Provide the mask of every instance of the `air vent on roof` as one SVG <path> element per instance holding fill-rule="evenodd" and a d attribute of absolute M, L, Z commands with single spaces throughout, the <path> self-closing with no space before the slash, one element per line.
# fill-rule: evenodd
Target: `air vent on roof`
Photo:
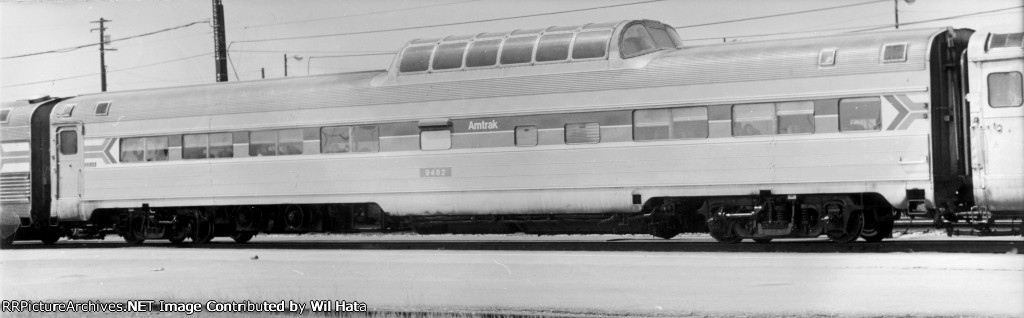
<path fill-rule="evenodd" d="M 104 116 L 108 115 L 109 109 L 111 102 L 101 102 L 96 105 L 95 112 L 95 116 Z"/>
<path fill-rule="evenodd" d="M 836 49 L 825 49 L 821 50 L 819 54 L 818 65 L 821 66 L 834 66 L 835 64 Z"/>
<path fill-rule="evenodd" d="M 989 48 L 1024 48 L 1024 33 L 1009 33 L 1007 34 L 992 34 L 991 39 L 989 43 Z"/>
<path fill-rule="evenodd" d="M 898 44 L 887 44 L 883 46 L 882 55 L 882 63 L 890 63 L 907 62 L 907 43 L 900 43 Z"/>
<path fill-rule="evenodd" d="M 9 110 L 0 110 L 0 123 L 7 123 L 8 121 L 11 110 L 7 109 Z"/>
<path fill-rule="evenodd" d="M 61 116 L 64 117 L 69 117 L 71 116 L 75 106 L 75 104 L 67 104 L 69 105 L 65 105 L 61 112 Z"/>

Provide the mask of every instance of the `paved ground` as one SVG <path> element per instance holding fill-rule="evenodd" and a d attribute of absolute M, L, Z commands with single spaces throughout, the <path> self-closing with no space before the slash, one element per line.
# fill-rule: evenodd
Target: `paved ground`
<path fill-rule="evenodd" d="M 0 295 L 3 299 L 100 300 L 150 299 L 169 300 L 293 300 L 304 303 L 314 299 L 356 300 L 368 303 L 370 309 L 420 310 L 425 309 L 515 310 L 537 311 L 548 310 L 597 313 L 659 315 L 703 314 L 724 315 L 755 313 L 779 315 L 839 314 L 848 315 L 993 315 L 1024 316 L 1024 258 L 1019 255 L 904 253 L 878 254 L 560 252 L 381 251 L 319 250 L 238 250 L 140 247 L 44 250 L 24 249 L 0 251 Z"/>

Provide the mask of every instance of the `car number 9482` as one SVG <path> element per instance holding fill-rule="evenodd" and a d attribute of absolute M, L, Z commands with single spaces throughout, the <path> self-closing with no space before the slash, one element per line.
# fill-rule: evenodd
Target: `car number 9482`
<path fill-rule="evenodd" d="M 452 174 L 450 167 L 438 167 L 434 168 L 420 168 L 420 177 L 450 177 Z"/>

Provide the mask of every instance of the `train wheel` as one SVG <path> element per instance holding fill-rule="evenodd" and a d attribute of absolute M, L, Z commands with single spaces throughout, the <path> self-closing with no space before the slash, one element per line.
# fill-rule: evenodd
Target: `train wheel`
<path fill-rule="evenodd" d="M 238 232 L 234 234 L 230 237 L 236 242 L 239 243 L 245 243 L 249 241 L 254 237 L 255 233 L 253 232 Z"/>
<path fill-rule="evenodd" d="M 651 234 L 656 237 L 666 239 L 670 239 L 680 234 L 681 233 L 682 221 L 680 217 L 675 212 L 675 207 L 670 203 L 665 203 L 655 208 L 651 215 L 651 221 L 650 225 Z"/>
<path fill-rule="evenodd" d="M 40 239 L 42 243 L 47 245 L 51 245 L 57 242 L 62 236 L 58 230 L 53 229 L 53 230 L 49 229 L 45 230 Z"/>
<path fill-rule="evenodd" d="M 894 221 L 890 220 L 891 221 L 886 221 L 876 222 L 872 225 L 865 224 L 864 228 L 861 231 L 860 236 L 868 242 L 879 242 L 888 237 L 892 237 L 892 232 Z"/>
<path fill-rule="evenodd" d="M 844 233 L 834 234 L 830 233 L 826 235 L 834 242 L 843 244 L 855 241 L 860 235 L 864 225 L 864 219 L 863 214 L 859 211 L 853 211 L 850 215 L 844 226 Z"/>
<path fill-rule="evenodd" d="M 131 245 L 135 245 L 142 244 L 146 238 L 146 217 L 142 216 L 129 216 L 128 224 L 124 226 L 126 232 L 122 234 L 124 241 Z"/>
<path fill-rule="evenodd" d="M 12 246 L 16 235 L 13 233 L 7 237 L 0 240 L 0 248 L 4 248 L 4 249 L 8 248 Z"/>
<path fill-rule="evenodd" d="M 290 229 L 298 229 L 302 227 L 304 223 L 306 217 L 304 212 L 299 206 L 295 205 L 290 205 L 284 208 L 284 219 L 286 227 Z"/>
<path fill-rule="evenodd" d="M 710 232 L 711 237 L 717 241 L 723 243 L 732 244 L 739 243 L 743 238 L 738 235 L 735 231 L 735 225 L 725 220 L 724 224 L 709 226 Z"/>
<path fill-rule="evenodd" d="M 752 240 L 756 243 L 764 244 L 772 241 L 772 238 L 756 238 Z"/>
<path fill-rule="evenodd" d="M 210 242 L 214 237 L 214 224 L 204 213 L 196 212 L 191 220 L 189 225 L 191 229 L 189 232 L 189 236 L 192 240 L 193 244 L 204 244 Z"/>

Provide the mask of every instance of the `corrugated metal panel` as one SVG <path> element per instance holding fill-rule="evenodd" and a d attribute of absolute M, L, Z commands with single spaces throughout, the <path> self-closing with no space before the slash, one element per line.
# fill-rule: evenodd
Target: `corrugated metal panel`
<path fill-rule="evenodd" d="M 76 112 L 71 119 L 87 123 L 195 116 L 367 105 L 393 104 L 591 91 L 799 78 L 926 70 L 927 43 L 940 29 L 851 35 L 766 42 L 756 42 L 688 48 L 662 55 L 643 68 L 519 76 L 374 87 L 370 86 L 374 77 L 387 74 L 372 72 L 260 81 L 93 95 L 66 102 L 90 105 L 103 101 L 112 101 L 116 103 L 109 116 L 96 117 L 90 112 Z M 882 44 L 894 42 L 908 42 L 908 62 L 883 64 L 878 61 Z M 817 66 L 818 53 L 825 47 L 837 49 L 836 66 L 822 69 Z M 543 65 L 533 67 L 542 70 Z"/>
<path fill-rule="evenodd" d="M 0 174 L 0 203 L 26 203 L 30 202 L 30 197 L 31 185 L 29 172 L 20 172 L 18 173 L 6 173 Z"/>

